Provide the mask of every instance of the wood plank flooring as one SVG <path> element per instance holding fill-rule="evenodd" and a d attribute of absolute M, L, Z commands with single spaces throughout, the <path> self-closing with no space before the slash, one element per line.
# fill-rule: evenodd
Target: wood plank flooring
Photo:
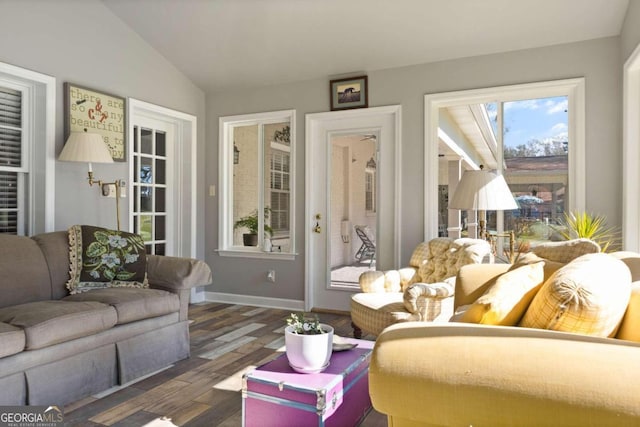
<path fill-rule="evenodd" d="M 65 421 L 68 426 L 159 427 L 183 426 L 188 427 L 236 427 L 241 425 L 241 377 L 245 371 L 269 361 L 278 356 L 284 348 L 283 328 L 290 311 L 216 303 L 205 303 L 190 306 L 189 310 L 191 345 L 191 357 L 137 382 L 65 406 Z M 335 313 L 319 313 L 320 320 L 333 326 L 337 335 L 352 336 L 349 315 Z M 372 410 L 361 426 L 368 427 L 381 427 L 387 425 L 386 417 Z M 374 339 L 370 336 L 363 338 Z"/>

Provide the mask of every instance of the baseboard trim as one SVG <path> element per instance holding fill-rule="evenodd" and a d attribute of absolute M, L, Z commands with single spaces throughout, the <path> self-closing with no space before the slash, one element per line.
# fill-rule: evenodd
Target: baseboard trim
<path fill-rule="evenodd" d="M 212 292 L 205 292 L 205 300 L 209 302 L 214 302 L 245 305 L 269 308 L 292 310 L 300 311 L 304 310 L 304 301 L 257 296 Z"/>

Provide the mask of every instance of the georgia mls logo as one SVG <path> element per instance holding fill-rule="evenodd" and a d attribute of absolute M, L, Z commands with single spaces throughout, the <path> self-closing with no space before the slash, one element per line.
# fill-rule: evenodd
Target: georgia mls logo
<path fill-rule="evenodd" d="M 0 408 L 0 427 L 62 427 L 64 418 L 62 410 L 57 406 L 5 406 Z"/>

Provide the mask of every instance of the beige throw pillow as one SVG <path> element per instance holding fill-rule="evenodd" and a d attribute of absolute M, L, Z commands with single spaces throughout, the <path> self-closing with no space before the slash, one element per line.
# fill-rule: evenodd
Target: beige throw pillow
<path fill-rule="evenodd" d="M 623 262 L 608 254 L 602 253 L 594 253 L 581 256 L 558 270 L 553 276 L 546 281 L 534 298 L 520 323 L 522 327 L 557 330 L 606 337 L 615 333 L 629 303 L 631 284 L 631 276 L 629 270 Z"/>
<path fill-rule="evenodd" d="M 543 282 L 544 274 L 544 262 L 537 263 L 520 266 L 501 275 L 487 291 L 463 313 L 455 321 L 471 323 L 477 323 L 493 325 L 512 326 L 518 323 Z"/>

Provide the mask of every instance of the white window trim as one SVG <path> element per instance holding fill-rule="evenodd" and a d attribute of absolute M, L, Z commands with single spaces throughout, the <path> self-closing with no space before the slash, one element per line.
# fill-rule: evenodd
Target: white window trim
<path fill-rule="evenodd" d="M 494 102 L 498 100 L 503 102 L 527 99 L 561 96 L 568 96 L 568 131 L 571 144 L 569 151 L 568 165 L 569 185 L 568 210 L 584 210 L 586 197 L 585 128 L 585 78 L 569 79 L 460 91 L 425 95 L 425 137 L 424 146 L 425 150 L 424 165 L 425 174 L 424 191 L 424 221 L 425 241 L 438 236 L 438 210 L 432 207 L 438 206 L 438 121 L 439 109 L 451 106 Z"/>
<path fill-rule="evenodd" d="M 623 77 L 623 175 L 622 183 L 623 189 L 622 201 L 623 205 L 622 227 L 623 249 L 630 251 L 640 251 L 640 194 L 637 188 L 640 177 L 640 171 L 638 167 L 640 163 L 640 46 L 639 44 L 624 64 Z"/>
<path fill-rule="evenodd" d="M 296 179 L 295 156 L 296 114 L 295 110 L 282 110 L 271 112 L 219 117 L 219 186 L 220 190 L 219 211 L 219 248 L 217 252 L 222 256 L 254 258 L 271 259 L 294 260 L 296 255 L 295 222 L 295 185 Z M 290 129 L 290 192 L 291 196 L 290 203 L 291 210 L 290 223 L 290 252 L 265 252 L 259 247 L 242 247 L 233 245 L 233 228 L 230 221 L 233 216 L 233 141 L 230 137 L 230 129 L 239 125 L 248 125 L 260 122 L 269 122 L 276 123 L 282 121 L 289 121 Z"/>
<path fill-rule="evenodd" d="M 24 86 L 28 95 L 27 101 L 31 106 L 27 117 L 28 123 L 24 126 L 27 136 L 29 170 L 31 175 L 29 182 L 29 207 L 27 228 L 30 235 L 55 231 L 55 128 L 56 106 L 56 81 L 54 77 L 0 62 L 0 79 L 5 79 L 15 84 L 17 80 Z M 33 148 L 36 141 L 44 141 L 44 150 L 38 150 Z M 38 168 L 39 163 L 45 166 L 43 171 Z"/>

